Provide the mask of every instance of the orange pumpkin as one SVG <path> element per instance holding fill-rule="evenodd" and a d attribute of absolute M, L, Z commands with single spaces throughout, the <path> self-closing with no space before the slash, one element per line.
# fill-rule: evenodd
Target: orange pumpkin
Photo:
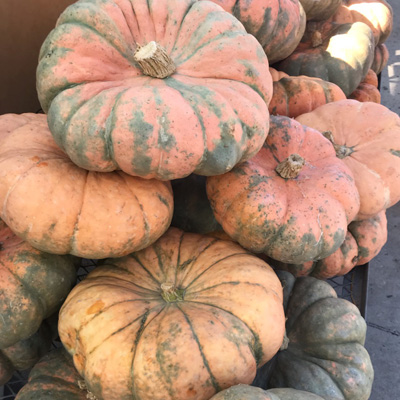
<path fill-rule="evenodd" d="M 7 114 L 0 117 L 0 216 L 15 233 L 34 247 L 50 253 L 61 254 L 72 254 L 88 258 L 103 258 L 109 256 L 121 256 L 137 249 L 145 247 L 160 237 L 169 227 L 173 211 L 173 201 L 170 183 L 133 177 L 121 172 L 105 173 L 90 172 L 77 167 L 56 144 L 48 128 L 45 115 L 29 114 L 18 115 Z"/>
<path fill-rule="evenodd" d="M 326 104 L 311 112 L 295 118 L 301 123 L 325 133 L 334 144 L 338 157 L 342 159 L 352 171 L 360 196 L 361 203 L 359 212 L 356 219 L 368 219 L 398 202 L 400 198 L 400 119 L 398 115 L 382 105 L 370 102 L 364 103 L 348 99 Z"/>
<path fill-rule="evenodd" d="M 73 289 L 60 311 L 59 333 L 64 346 L 73 357 L 75 366 L 86 382 L 88 389 L 99 399 L 115 400 L 137 398 L 144 400 L 207 400 L 218 391 L 238 383 L 251 383 L 255 376 L 257 367 L 267 362 L 279 349 L 283 340 L 285 322 L 281 283 L 270 266 L 235 243 L 197 234 L 185 233 L 177 228 L 172 228 L 152 246 L 122 258 L 106 260 Z"/>
<path fill-rule="evenodd" d="M 378 88 L 378 78 L 375 72 L 371 68 L 367 74 L 354 92 L 350 94 L 348 98 L 357 100 L 361 102 L 365 102 L 369 101 L 381 104 L 381 96 L 380 92 Z"/>
<path fill-rule="evenodd" d="M 389 52 L 386 45 L 385 44 L 381 44 L 377 46 L 376 45 L 374 59 L 372 65 L 371 64 L 371 69 L 375 71 L 376 74 L 380 74 L 387 64 L 389 59 Z"/>
<path fill-rule="evenodd" d="M 300 263 L 326 257 L 338 249 L 344 239 L 348 224 L 357 215 L 359 207 L 359 195 L 350 171 L 335 155 L 334 148 L 320 133 L 289 118 L 271 116 L 271 128 L 265 144 L 258 154 L 249 161 L 239 165 L 227 174 L 207 178 L 207 192 L 215 217 L 227 234 L 246 248 L 257 253 L 264 253 L 277 260 L 292 263 Z"/>

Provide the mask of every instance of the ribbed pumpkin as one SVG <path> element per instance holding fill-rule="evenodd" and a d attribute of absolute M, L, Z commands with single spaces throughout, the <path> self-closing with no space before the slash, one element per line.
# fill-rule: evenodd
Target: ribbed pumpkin
<path fill-rule="evenodd" d="M 336 291 L 327 283 L 312 277 L 305 277 L 295 280 L 291 274 L 283 272 L 280 275 L 284 286 L 290 293 L 289 299 L 286 309 L 286 331 L 288 339 L 287 348 L 278 353 L 275 367 L 269 383 L 269 387 L 291 388 L 308 391 L 330 400 L 367 400 L 370 396 L 374 373 L 369 355 L 364 346 L 366 331 L 366 324 L 357 307 L 353 304 L 346 300 L 337 298 Z"/>
<path fill-rule="evenodd" d="M 248 34 L 238 20 L 211 1 L 181 0 L 80 0 L 66 9 L 59 18 L 56 27 L 48 36 L 41 49 L 37 71 L 37 88 L 42 108 L 48 115 L 49 127 L 56 141 L 77 165 L 88 170 L 109 171 L 119 169 L 131 175 L 164 180 L 183 178 L 193 172 L 202 175 L 213 175 L 228 171 L 237 163 L 251 157 L 259 150 L 268 132 L 268 105 L 272 92 L 272 82 L 268 69 L 264 65 L 268 62 L 261 46 L 252 35 Z"/>
<path fill-rule="evenodd" d="M 48 254 L 35 249 L 12 233 L 10 229 L 0 219 L 0 349 L 4 349 L 15 344 L 20 341 L 28 338 L 38 330 L 43 321 L 57 311 L 69 292 L 76 279 L 76 260 L 69 256 L 61 256 Z"/>
<path fill-rule="evenodd" d="M 257 387 L 240 384 L 231 387 L 220 392 L 211 398 L 210 400 L 323 400 L 323 398 L 308 392 L 285 388 L 283 389 L 273 389 L 265 391 Z"/>
<path fill-rule="evenodd" d="M 244 26 L 247 32 L 255 36 L 262 46 L 271 64 L 281 60 L 290 55 L 299 43 L 304 32 L 306 23 L 306 16 L 300 0 L 271 0 L 267 1 L 251 0 L 210 0 L 222 6 L 227 11 L 234 15 Z"/>
<path fill-rule="evenodd" d="M 345 99 L 346 97 L 342 90 L 336 85 L 318 78 L 314 78 L 305 76 L 282 77 L 278 80 L 273 82 L 273 95 L 269 107 L 269 111 L 271 115 L 281 115 L 293 118 L 305 113 L 309 112 L 322 105 L 331 102 Z"/>
<path fill-rule="evenodd" d="M 300 0 L 306 14 L 307 20 L 315 20 L 313 21 L 325 20 L 329 18 L 334 15 L 337 10 L 342 3 L 342 0 Z"/>
<path fill-rule="evenodd" d="M 287 270 L 296 276 L 313 276 L 319 279 L 326 279 L 338 276 L 344 275 L 350 271 L 356 266 L 365 264 L 371 261 L 380 251 L 387 241 L 387 225 L 386 212 L 382 210 L 379 214 L 366 220 L 358 221 L 354 221 L 349 224 L 345 240 L 338 250 L 326 258 L 314 262 L 310 262 L 302 264 L 290 264 L 278 263 L 271 259 L 269 264 L 279 269 Z"/>
<path fill-rule="evenodd" d="M 387 64 L 389 59 L 389 52 L 386 45 L 385 44 L 381 44 L 377 46 L 376 45 L 374 59 L 372 65 L 371 64 L 371 69 L 375 71 L 376 74 L 380 74 Z"/>
<path fill-rule="evenodd" d="M 285 77 L 289 77 L 289 75 L 282 71 L 279 71 L 272 67 L 269 67 L 269 69 L 273 82 L 278 81 L 282 78 Z"/>
<path fill-rule="evenodd" d="M 42 322 L 38 331 L 31 336 L 10 346 L 0 350 L 0 385 L 4 385 L 12 376 L 15 371 L 23 371 L 33 367 L 40 358 L 49 351 L 52 342 L 55 338 L 57 330 L 57 314 Z"/>
<path fill-rule="evenodd" d="M 100 400 L 118 400 L 122 399 L 159 400 L 208 399 L 218 391 L 238 383 L 252 383 L 258 366 L 266 363 L 280 349 L 284 334 L 284 319 L 281 283 L 269 265 L 232 242 L 170 228 L 168 232 L 153 245 L 123 258 L 106 260 L 103 265 L 96 268 L 73 289 L 60 311 L 59 332 L 62 342 L 73 358 L 78 372 L 84 377 L 90 391 Z"/>
<path fill-rule="evenodd" d="M 56 144 L 48 128 L 45 115 L 33 114 L 7 114 L 0 117 L 0 216 L 14 232 L 34 247 L 55 254 L 72 254 L 83 257 L 96 259 L 112 256 L 121 256 L 148 245 L 160 237 L 169 227 L 173 210 L 173 199 L 170 183 L 133 177 L 121 172 L 105 173 L 89 172 L 78 167 L 70 161 L 68 157 Z"/>
<path fill-rule="evenodd" d="M 340 87 L 347 96 L 354 91 L 367 73 L 373 61 L 375 46 L 372 30 L 365 24 L 361 22 L 338 25 L 333 23 L 325 24 L 323 32 L 319 31 L 316 24 L 309 24 L 301 43 L 291 55 L 275 66 L 291 76 L 305 75 L 322 79 L 334 83 Z"/>
<path fill-rule="evenodd" d="M 72 358 L 63 348 L 52 351 L 42 358 L 34 367 L 31 371 L 29 377 L 28 382 L 18 393 L 16 400 L 96 400 L 85 388 L 84 380 L 78 373 L 73 365 Z"/>
<path fill-rule="evenodd" d="M 370 102 L 381 103 L 381 96 L 380 92 L 378 88 L 378 78 L 375 72 L 371 68 L 367 74 L 359 85 L 356 90 L 352 92 L 348 98 L 356 100 L 362 102 Z"/>
<path fill-rule="evenodd" d="M 236 167 L 228 174 L 207 178 L 207 193 L 217 221 L 221 224 L 225 232 L 244 247 L 258 253 L 264 253 L 279 261 L 297 263 L 323 258 L 337 250 L 344 240 L 347 226 L 357 214 L 359 207 L 359 196 L 350 171 L 335 155 L 334 147 L 317 131 L 302 125 L 287 117 L 272 117 L 270 131 L 262 150 L 252 159 Z"/>
<path fill-rule="evenodd" d="M 359 213 L 356 219 L 360 220 L 369 218 L 400 201 L 400 119 L 398 115 L 382 105 L 370 102 L 361 103 L 355 100 L 343 100 L 332 103 L 326 104 L 311 112 L 295 118 L 301 123 L 325 133 L 333 142 L 338 156 L 352 170 L 360 196 L 361 204 Z"/>

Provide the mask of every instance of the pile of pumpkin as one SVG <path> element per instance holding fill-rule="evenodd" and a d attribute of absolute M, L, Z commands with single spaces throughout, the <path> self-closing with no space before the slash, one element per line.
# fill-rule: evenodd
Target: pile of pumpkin
<path fill-rule="evenodd" d="M 31 368 L 43 354 L 48 353 L 32 370 L 28 382 L 16 399 L 181 400 L 238 399 L 303 400 L 368 400 L 374 375 L 365 344 L 366 324 L 355 305 L 338 297 L 325 278 L 342 275 L 374 258 L 387 239 L 385 210 L 400 200 L 400 118 L 381 104 L 376 77 L 389 58 L 384 43 L 392 28 L 392 10 L 384 0 L 197 1 L 193 0 L 80 0 L 65 10 L 41 47 L 37 72 L 37 90 L 44 113 L 0 116 L 0 378 L 3 385 L 15 370 Z M 73 288 L 81 258 L 96 259 L 99 266 Z M 52 340 L 59 335 L 65 349 L 48 352 Z"/>

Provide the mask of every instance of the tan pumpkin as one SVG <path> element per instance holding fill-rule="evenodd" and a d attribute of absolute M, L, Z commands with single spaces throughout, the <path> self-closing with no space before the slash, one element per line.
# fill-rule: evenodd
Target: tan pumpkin
<path fill-rule="evenodd" d="M 64 346 L 73 357 L 76 368 L 86 381 L 88 389 L 100 400 L 115 400 L 137 398 L 143 400 L 207 400 L 218 391 L 239 383 L 252 383 L 257 367 L 267 362 L 279 349 L 283 340 L 285 322 L 281 283 L 270 266 L 235 243 L 197 234 L 186 233 L 176 228 L 171 229 L 155 243 L 145 249 L 122 258 L 106 260 L 73 289 L 60 311 L 59 333 Z"/>
<path fill-rule="evenodd" d="M 61 254 L 70 254 L 95 259 L 126 254 L 136 249 L 143 248 L 153 242 L 167 230 L 171 221 L 173 209 L 173 199 L 170 183 L 133 177 L 121 172 L 105 173 L 91 172 L 76 166 L 56 144 L 48 128 L 45 115 L 29 114 L 18 115 L 7 114 L 0 117 L 0 216 L 15 233 L 34 247 L 50 253 Z"/>
<path fill-rule="evenodd" d="M 356 220 L 367 219 L 400 201 L 400 119 L 398 115 L 382 105 L 370 102 L 364 103 L 349 99 L 326 104 L 311 112 L 295 118 L 301 123 L 325 133 L 334 144 L 337 155 L 352 170 L 360 196 L 361 204 Z"/>

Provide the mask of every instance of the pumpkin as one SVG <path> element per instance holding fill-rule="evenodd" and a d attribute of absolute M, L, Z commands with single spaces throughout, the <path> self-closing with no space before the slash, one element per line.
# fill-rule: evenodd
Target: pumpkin
<path fill-rule="evenodd" d="M 284 72 L 276 70 L 275 68 L 271 67 L 269 67 L 269 69 L 273 82 L 278 81 L 282 78 L 285 77 L 289 77 L 289 75 Z"/>
<path fill-rule="evenodd" d="M 265 391 L 260 388 L 241 384 L 230 387 L 220 392 L 211 398 L 210 400 L 323 400 L 322 397 L 315 395 L 311 393 L 288 388 L 280 389 L 273 389 Z"/>
<path fill-rule="evenodd" d="M 83 257 L 96 259 L 127 254 L 136 249 L 145 247 L 162 235 L 169 227 L 173 211 L 173 199 L 170 183 L 133 177 L 119 171 L 111 173 L 90 172 L 77 167 L 56 144 L 48 128 L 45 115 L 33 114 L 7 114 L 0 117 L 0 216 L 17 235 L 37 249 L 56 254 L 71 254 Z"/>
<path fill-rule="evenodd" d="M 32 336 L 39 328 L 43 321 L 57 311 L 68 294 L 76 279 L 76 261 L 71 257 L 48 254 L 35 249 L 12 233 L 10 229 L 0 219 L 0 349 L 4 349 Z"/>
<path fill-rule="evenodd" d="M 54 314 L 53 316 L 43 321 L 38 330 L 33 335 L 10 346 L 0 350 L 0 385 L 4 385 L 12 376 L 15 371 L 22 371 L 33 367 L 36 362 L 45 354 L 49 351 L 53 339 L 55 339 L 57 328 L 57 314 Z"/>
<path fill-rule="evenodd" d="M 227 11 L 234 15 L 244 26 L 247 32 L 255 36 L 262 46 L 268 58 L 269 63 L 274 63 L 283 59 L 290 55 L 299 43 L 304 32 L 306 23 L 306 16 L 300 0 L 269 0 L 269 2 L 253 0 L 210 0 L 222 6 Z"/>
<path fill-rule="evenodd" d="M 345 99 L 346 97 L 342 90 L 336 85 L 318 78 L 314 78 L 305 76 L 287 76 L 273 82 L 273 95 L 269 107 L 269 111 L 271 115 L 281 115 L 293 118 L 297 116 L 313 110 L 321 105 L 331 102 Z"/>
<path fill-rule="evenodd" d="M 354 91 L 367 73 L 373 61 L 375 46 L 372 30 L 365 24 L 361 22 L 340 25 L 332 23 L 325 25 L 323 32 L 318 31 L 316 24 L 309 24 L 301 43 L 291 55 L 276 65 L 276 67 L 292 76 L 306 75 L 312 77 L 316 77 L 337 84 L 347 96 Z"/>
<path fill-rule="evenodd" d="M 343 100 L 332 103 L 326 104 L 311 112 L 295 118 L 301 123 L 325 133 L 334 144 L 337 154 L 352 171 L 360 196 L 361 203 L 359 212 L 356 219 L 360 220 L 369 218 L 400 201 L 400 119 L 398 115 L 382 105 L 370 102 L 361 103 L 355 100 Z"/>
<path fill-rule="evenodd" d="M 187 232 L 201 233 L 204 234 L 223 230 L 215 219 L 206 192 L 206 177 L 193 174 L 187 177 L 177 180 L 171 181 L 174 197 L 174 212 L 171 225 Z"/>
<path fill-rule="evenodd" d="M 126 398 L 175 400 L 208 399 L 218 391 L 238 383 L 251 383 L 256 373 L 257 366 L 266 363 L 280 349 L 284 334 L 284 316 L 282 302 L 282 288 L 279 280 L 269 265 L 246 251 L 234 242 L 182 231 L 171 227 L 168 232 L 148 248 L 119 259 L 109 259 L 95 269 L 71 291 L 60 312 L 59 323 L 59 336 L 65 347 L 72 356 L 78 372 L 83 376 L 90 391 L 99 399 L 113 400 Z"/>
<path fill-rule="evenodd" d="M 371 68 L 376 74 L 380 74 L 383 70 L 387 64 L 389 59 L 389 52 L 385 44 L 381 44 L 377 46 L 376 45 L 374 59 Z"/>
<path fill-rule="evenodd" d="M 313 276 L 319 279 L 326 279 L 347 274 L 350 271 L 356 266 L 365 264 L 371 261 L 381 250 L 387 240 L 387 225 L 386 212 L 382 211 L 374 217 L 365 220 L 359 221 L 354 221 L 349 224 L 347 233 L 344 241 L 338 250 L 326 258 L 314 262 L 312 261 L 301 264 L 286 264 L 277 262 L 273 260 L 269 260 L 270 265 L 274 266 L 275 268 L 287 270 L 296 276 L 304 276 L 308 275 Z"/>
<path fill-rule="evenodd" d="M 30 372 L 28 381 L 22 389 L 17 394 L 16 400 L 88 400 L 97 400 L 86 390 L 84 381 L 73 366 L 72 358 L 63 348 L 59 348 L 48 353 L 38 362 Z"/>
<path fill-rule="evenodd" d="M 326 20 L 336 13 L 339 7 L 342 3 L 342 0 L 300 0 L 306 14 L 307 20 Z"/>
<path fill-rule="evenodd" d="M 182 0 L 159 0 L 155 2 L 144 0 L 81 0 L 67 8 L 59 17 L 56 28 L 49 34 L 41 49 L 37 71 L 37 86 L 40 103 L 48 116 L 49 127 L 57 143 L 77 165 L 88 170 L 109 171 L 120 169 L 130 175 L 163 180 L 183 178 L 193 172 L 202 175 L 220 174 L 229 170 L 237 163 L 251 157 L 259 150 L 268 132 L 268 104 L 273 91 L 271 77 L 265 65 L 268 61 L 260 45 L 253 36 L 247 33 L 239 21 L 217 5 L 208 1 Z"/>
<path fill-rule="evenodd" d="M 391 33 L 393 26 L 393 10 L 389 3 L 385 0 L 342 0 L 342 4 L 337 11 L 332 17 L 331 21 L 341 24 L 345 23 L 362 22 L 368 25 L 372 29 L 374 36 L 376 45 L 384 43 Z"/>
<path fill-rule="evenodd" d="M 381 103 L 381 96 L 380 92 L 378 88 L 378 78 L 375 72 L 371 68 L 367 74 L 357 88 L 352 92 L 348 98 L 357 100 L 363 102 L 370 102 Z"/>
<path fill-rule="evenodd" d="M 290 293 L 286 310 L 286 325 L 287 343 L 277 355 L 275 367 L 269 382 L 269 387 L 287 387 L 311 392 L 330 400 L 367 400 L 370 396 L 374 373 L 369 354 L 364 346 L 366 334 L 366 324 L 357 307 L 353 304 L 346 300 L 337 298 L 336 292 L 328 283 L 311 277 L 294 278 L 291 274 L 283 272 L 279 274 L 284 286 Z"/>
<path fill-rule="evenodd" d="M 334 147 L 317 131 L 304 126 L 289 118 L 271 116 L 271 128 L 265 144 L 258 154 L 250 160 L 236 167 L 227 174 L 207 178 L 207 193 L 216 219 L 227 234 L 246 248 L 257 253 L 264 253 L 277 260 L 290 263 L 299 263 L 326 257 L 338 249 L 344 239 L 348 224 L 357 214 L 359 206 L 359 195 L 350 171 L 335 155 Z"/>

